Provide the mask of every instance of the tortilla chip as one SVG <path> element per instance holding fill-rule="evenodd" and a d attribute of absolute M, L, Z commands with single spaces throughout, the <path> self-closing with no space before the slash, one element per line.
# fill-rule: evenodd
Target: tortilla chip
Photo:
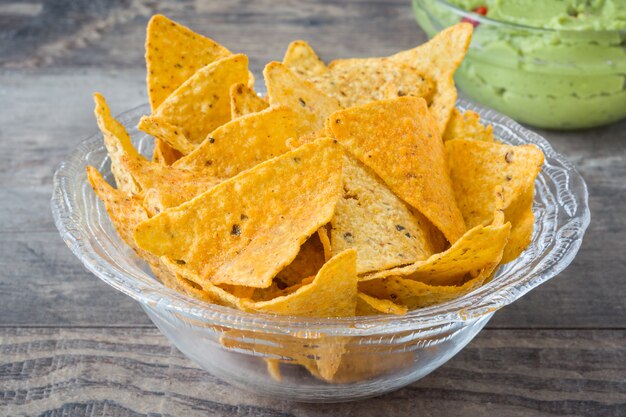
<path fill-rule="evenodd" d="M 230 51 L 221 45 L 210 39 L 200 35 L 162 15 L 154 15 L 150 20 L 147 27 L 146 42 L 146 58 L 148 95 L 152 110 L 156 109 L 170 94 L 200 69 L 217 60 L 231 55 Z"/>
<path fill-rule="evenodd" d="M 415 360 L 415 355 L 414 348 L 407 344 L 406 350 L 402 350 L 400 346 L 394 345 L 393 351 L 372 351 L 371 345 L 366 349 L 359 347 L 347 347 L 341 358 L 341 361 L 332 377 L 326 381 L 338 384 L 362 383 L 369 380 L 373 383 L 376 383 L 375 379 L 385 375 L 389 376 L 406 369 L 408 364 Z M 307 368 L 315 376 L 322 379 L 320 375 L 315 374 L 313 369 Z"/>
<path fill-rule="evenodd" d="M 500 260 L 510 232 L 511 227 L 510 223 L 485 226 L 477 226 L 469 231 L 444 252 L 433 255 L 425 261 L 418 262 L 410 265 L 372 273 L 359 277 L 363 281 L 397 275 L 411 279 L 421 281 L 427 284 L 442 285 L 457 284 L 466 274 L 481 270 L 493 263 Z"/>
<path fill-rule="evenodd" d="M 189 154 L 195 149 L 195 145 L 190 142 L 189 141 L 178 127 L 152 116 L 144 116 L 139 120 L 138 128 L 144 132 L 154 136 L 157 140 L 165 142 L 169 147 L 178 151 L 183 155 Z"/>
<path fill-rule="evenodd" d="M 269 107 L 268 103 L 260 97 L 257 94 L 254 90 L 241 83 L 233 84 L 230 89 L 230 96 L 231 118 L 233 120 L 239 117 L 252 113 L 257 113 Z"/>
<path fill-rule="evenodd" d="M 233 308 L 237 308 L 240 301 L 239 297 L 232 294 L 219 286 L 208 283 L 204 286 L 202 286 L 177 274 L 175 274 L 179 284 L 184 290 L 185 293 L 191 296 L 207 303 L 216 304 Z"/>
<path fill-rule="evenodd" d="M 341 106 L 345 108 L 366 104 L 373 101 L 403 96 L 423 97 L 430 103 L 435 90 L 435 85 L 432 79 L 426 77 L 418 72 L 412 67 L 385 59 L 346 59 L 333 61 L 329 66 L 329 71 L 317 76 L 308 78 L 318 89 L 327 95 L 338 100 Z"/>
<path fill-rule="evenodd" d="M 222 183 L 201 195 L 177 207 L 168 209 L 139 225 L 135 233 L 135 238 L 139 246 L 161 257 L 172 270 L 201 285 L 220 283 L 264 288 L 271 285 L 273 277 L 295 258 L 303 242 L 320 227 L 330 220 L 340 193 L 341 179 L 341 149 L 330 140 L 320 140 L 256 166 Z"/>
<path fill-rule="evenodd" d="M 203 143 L 198 146 L 195 150 L 175 163 L 174 167 L 195 170 L 203 170 L 206 174 L 226 178 L 231 177 L 264 161 L 283 154 L 289 150 L 286 144 L 286 140 L 297 135 L 296 123 L 299 116 L 289 108 L 283 107 L 277 107 L 240 117 L 220 127 L 211 133 Z"/>
<path fill-rule="evenodd" d="M 130 172 L 144 191 L 144 206 L 151 216 L 157 214 L 167 208 L 174 207 L 192 199 L 220 183 L 221 179 L 208 175 L 201 171 L 191 171 L 158 164 L 147 160 L 141 157 L 135 158 L 124 156 L 121 161 L 123 166 Z"/>
<path fill-rule="evenodd" d="M 308 121 L 308 123 L 303 123 L 299 131 L 299 135 L 314 132 L 323 128 L 325 119 L 332 113 L 340 108 L 340 106 L 336 99 L 329 97 L 317 89 L 314 85 L 291 72 L 285 65 L 277 62 L 270 62 L 265 68 L 263 72 L 268 93 L 269 102 L 271 107 L 285 106 L 295 111 L 303 113 Z"/>
<path fill-rule="evenodd" d="M 124 169 L 120 162 L 120 158 L 124 155 L 139 156 L 138 152 L 133 146 L 130 138 L 124 126 L 112 117 L 110 110 L 103 96 L 99 93 L 93 93 L 95 105 L 94 112 L 99 128 L 103 135 L 103 140 L 111 161 L 111 169 L 117 185 L 117 188 L 127 194 L 139 192 L 139 188 L 128 171 Z"/>
<path fill-rule="evenodd" d="M 319 228 L 317 233 L 323 248 L 323 252 L 325 261 L 328 261 L 333 255 L 328 231 L 326 226 Z"/>
<path fill-rule="evenodd" d="M 154 150 L 152 160 L 153 162 L 164 165 L 171 165 L 183 156 L 180 152 L 170 146 L 164 141 L 160 139 L 155 139 L 154 146 Z"/>
<path fill-rule="evenodd" d="M 505 262 L 515 259 L 528 244 L 532 234 L 534 218 L 532 212 L 532 205 L 534 190 L 534 183 L 544 161 L 544 154 L 534 145 L 517 146 L 470 140 L 453 140 L 446 143 L 449 167 L 457 202 L 467 225 L 470 227 L 491 222 L 495 208 L 492 190 L 499 186 L 503 188 L 505 221 L 511 222 L 512 227 L 510 243 L 503 258 Z"/>
<path fill-rule="evenodd" d="M 365 165 L 372 169 L 396 195 L 420 212 L 441 231 L 450 243 L 455 242 L 466 231 L 462 216 L 457 206 L 448 172 L 444 146 L 434 121 L 423 99 L 411 97 L 403 97 L 394 99 L 373 102 L 363 106 L 342 110 L 331 115 L 329 121 L 334 137 Z"/>
<path fill-rule="evenodd" d="M 293 293 L 286 296 L 278 297 L 268 301 L 254 302 L 242 300 L 240 304 L 242 308 L 250 310 L 283 315 L 289 315 L 309 317 L 347 317 L 355 315 L 357 296 L 356 251 L 350 249 L 334 257 L 320 269 L 312 283 L 303 286 Z"/>
<path fill-rule="evenodd" d="M 450 140 L 459 139 L 474 140 L 490 142 L 494 142 L 493 127 L 492 125 L 485 126 L 480 123 L 480 116 L 476 113 L 470 110 L 465 111 L 465 113 L 461 113 L 456 107 L 453 111 L 443 136 L 444 142 Z"/>
<path fill-rule="evenodd" d="M 444 132 L 457 99 L 457 93 L 453 78 L 454 73 L 463 60 L 469 45 L 474 27 L 468 23 L 459 23 L 440 32 L 429 41 L 413 49 L 400 52 L 390 57 L 391 60 L 411 66 L 435 80 L 436 84 L 436 91 L 430 108 L 437 121 L 440 135 Z"/>
<path fill-rule="evenodd" d="M 223 58 L 200 69 L 173 92 L 154 110 L 152 116 L 156 118 L 179 128 L 182 134 L 193 144 L 197 144 L 203 141 L 209 133 L 230 120 L 230 85 L 237 83 L 246 83 L 248 79 L 248 60 L 245 55 L 239 54 Z"/>
<path fill-rule="evenodd" d="M 422 215 L 414 216 L 406 205 L 370 170 L 351 156 L 344 156 L 342 177 L 343 187 L 343 196 L 339 199 L 331 225 L 332 255 L 337 254 L 349 248 L 357 249 L 357 273 L 361 274 L 373 271 L 383 270 L 424 260 L 443 249 L 430 241 L 430 234 L 426 230 L 434 228 Z"/>
<path fill-rule="evenodd" d="M 382 299 L 371 296 L 359 291 L 358 295 L 357 306 L 357 315 L 361 316 L 370 315 L 376 315 L 381 313 L 386 314 L 390 314 L 403 315 L 407 313 L 408 309 L 406 306 L 397 304 L 387 299 Z"/>
<path fill-rule="evenodd" d="M 291 42 L 284 56 L 282 63 L 294 73 L 307 79 L 311 77 L 321 75 L 327 72 L 326 65 L 317 55 L 312 48 L 306 41 L 297 40 L 292 42 Z"/>
<path fill-rule="evenodd" d="M 299 251 L 295 259 L 281 271 L 277 274 L 274 280 L 278 287 L 286 288 L 298 284 L 304 279 L 308 277 L 313 276 L 319 271 L 325 262 L 324 249 L 319 237 L 319 233 L 315 233 L 304 242 Z"/>

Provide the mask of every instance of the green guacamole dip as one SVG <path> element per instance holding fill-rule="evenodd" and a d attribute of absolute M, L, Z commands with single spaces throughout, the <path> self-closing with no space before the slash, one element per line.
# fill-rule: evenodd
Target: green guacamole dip
<path fill-rule="evenodd" d="M 476 26 L 470 50 L 456 77 L 461 90 L 479 102 L 511 116 L 519 121 L 541 127 L 568 129 L 588 127 L 606 124 L 626 117 L 626 0 L 448 0 L 449 5 L 440 0 L 413 0 L 418 21 L 428 33 L 463 20 L 471 22 Z M 472 15 L 464 17 L 458 9 L 475 10 L 486 16 L 486 20 Z"/>

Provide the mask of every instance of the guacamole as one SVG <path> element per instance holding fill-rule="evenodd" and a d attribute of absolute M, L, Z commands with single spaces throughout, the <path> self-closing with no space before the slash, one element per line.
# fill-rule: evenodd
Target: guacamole
<path fill-rule="evenodd" d="M 470 51 L 456 76 L 458 84 L 463 92 L 487 106 L 507 114 L 522 122 L 545 128 L 578 128 L 602 125 L 626 117 L 626 0 L 450 0 L 449 4 L 465 10 L 475 10 L 488 19 L 464 17 L 476 26 Z M 439 25 L 448 26 L 462 19 L 458 11 L 441 1 L 431 0 L 414 0 L 418 21 L 427 32 Z"/>

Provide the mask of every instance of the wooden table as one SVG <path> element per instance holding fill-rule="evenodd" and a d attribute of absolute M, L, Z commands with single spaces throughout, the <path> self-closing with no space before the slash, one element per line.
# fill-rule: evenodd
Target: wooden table
<path fill-rule="evenodd" d="M 185 1 L 170 3 L 142 0 L 29 2 L 0 1 L 0 416 L 277 416 L 482 415 L 505 416 L 626 416 L 626 130 L 626 122 L 604 128 L 577 132 L 542 132 L 556 148 L 576 164 L 588 182 L 593 220 L 579 255 L 564 273 L 500 312 L 480 335 L 454 359 L 424 379 L 402 390 L 375 399 L 336 405 L 311 405 L 277 401 L 239 391 L 199 369 L 168 343 L 134 301 L 110 288 L 86 271 L 61 240 L 50 215 L 51 176 L 57 164 L 85 137 L 96 130 L 90 93 L 101 90 L 117 113 L 145 102 L 143 49 L 145 24 L 152 14 L 160 12 L 226 44 L 231 49 L 248 53 L 257 79 L 265 62 L 280 59 L 290 39 L 308 39 L 324 58 L 385 55 L 423 42 L 425 38 L 413 19 L 409 0 L 381 1 Z"/>

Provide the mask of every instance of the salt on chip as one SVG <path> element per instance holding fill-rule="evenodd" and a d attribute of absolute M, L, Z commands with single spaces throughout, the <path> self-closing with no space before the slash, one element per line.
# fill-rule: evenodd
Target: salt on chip
<path fill-rule="evenodd" d="M 266 101 L 259 97 L 255 91 L 242 83 L 233 84 L 230 89 L 230 97 L 231 119 L 235 119 L 242 116 L 252 113 L 256 113 L 266 109 L 269 105 Z"/>
<path fill-rule="evenodd" d="M 218 43 L 194 32 L 188 28 L 173 21 L 162 15 L 154 15 L 148 23 L 146 37 L 146 58 L 148 95 L 152 110 L 156 109 L 170 94 L 200 69 L 217 60 L 231 55 L 230 51 Z"/>
<path fill-rule="evenodd" d="M 462 216 L 455 202 L 453 189 L 448 173 L 445 150 L 435 122 L 429 111 L 425 101 L 420 98 L 408 97 L 373 102 L 362 106 L 341 110 L 330 116 L 329 123 L 334 137 L 351 153 L 359 160 L 374 171 L 396 195 L 416 209 L 439 229 L 450 243 L 455 242 L 466 230 Z"/>
<path fill-rule="evenodd" d="M 121 160 L 122 164 L 132 175 L 144 191 L 144 205 L 151 216 L 167 208 L 174 207 L 192 199 L 219 184 L 222 180 L 201 171 L 192 171 L 163 165 L 149 161 L 141 157 L 133 158 L 124 155 Z"/>
<path fill-rule="evenodd" d="M 544 156 L 540 149 L 533 145 L 524 145 L 518 146 L 470 140 L 452 140 L 445 143 L 449 167 L 456 199 L 466 223 L 470 227 L 491 222 L 495 207 L 493 189 L 502 185 L 504 201 L 502 205 L 505 215 L 505 221 L 510 221 L 512 225 L 511 239 L 502 261 L 507 262 L 517 257 L 530 241 L 533 228 L 532 199 L 534 188 L 534 182 L 544 161 Z"/>
<path fill-rule="evenodd" d="M 116 120 L 111 114 L 110 110 L 103 96 L 99 93 L 94 93 L 95 108 L 94 112 L 99 128 L 102 132 L 105 146 L 111 160 L 111 171 L 116 181 L 118 189 L 128 194 L 137 192 L 139 189 L 129 172 L 121 165 L 120 158 L 124 155 L 138 156 L 138 152 L 133 146 L 130 137 L 123 125 Z"/>
<path fill-rule="evenodd" d="M 333 61 L 329 66 L 329 70 L 323 74 L 308 78 L 318 89 L 328 95 L 337 99 L 343 108 L 362 105 L 373 101 L 403 96 L 410 96 L 421 97 L 430 102 L 435 90 L 435 85 L 433 80 L 421 74 L 412 67 L 386 59 L 369 59 L 346 59 Z"/>
<path fill-rule="evenodd" d="M 436 82 L 436 91 L 430 108 L 437 121 L 440 134 L 445 131 L 448 121 L 456 103 L 457 93 L 453 77 L 456 70 L 463 60 L 469 45 L 474 27 L 468 23 L 459 23 L 440 32 L 427 42 L 413 49 L 400 52 L 388 58 L 390 59 L 408 65 L 427 75 L 431 76 Z"/>
<path fill-rule="evenodd" d="M 308 123 L 302 125 L 299 130 L 299 134 L 304 134 L 316 131 L 324 127 L 324 122 L 329 115 L 340 108 L 340 106 L 337 100 L 328 96 L 317 89 L 314 85 L 293 73 L 284 65 L 278 62 L 270 62 L 265 68 L 263 72 L 269 101 L 271 107 L 283 106 L 302 113 L 306 116 Z"/>
<path fill-rule="evenodd" d="M 242 54 L 227 56 L 200 69 L 176 89 L 153 111 L 152 116 L 156 118 L 179 128 L 184 136 L 193 144 L 197 144 L 203 141 L 210 132 L 230 120 L 230 85 L 237 83 L 247 83 L 248 77 L 248 58 Z"/>
<path fill-rule="evenodd" d="M 297 74 L 307 79 L 311 77 L 321 75 L 327 72 L 327 67 L 314 51 L 312 47 L 305 41 L 299 40 L 291 42 L 284 56 L 282 63 L 292 71 Z"/>
<path fill-rule="evenodd" d="M 191 153 L 195 149 L 195 145 L 190 142 L 183 133 L 181 129 L 176 126 L 152 116 L 143 116 L 140 120 L 138 124 L 139 129 L 155 137 L 156 140 L 165 142 L 168 146 L 184 155 Z"/>
<path fill-rule="evenodd" d="M 494 142 L 493 126 L 491 125 L 486 126 L 480 123 L 480 116 L 475 112 L 468 110 L 462 113 L 456 108 L 453 111 L 443 136 L 444 142 L 455 139 L 476 140 L 490 142 Z"/>
<path fill-rule="evenodd" d="M 330 221 L 341 189 L 341 149 L 331 140 L 319 140 L 256 166 L 222 183 L 201 195 L 177 207 L 168 209 L 139 225 L 134 234 L 139 246 L 162 258 L 173 271 L 203 286 L 207 283 L 237 285 L 264 288 L 271 285 L 273 277 L 295 258 L 302 243 L 320 227 Z"/>
<path fill-rule="evenodd" d="M 393 301 L 387 299 L 383 299 L 371 296 L 362 292 L 358 292 L 357 309 L 357 315 L 374 315 L 382 313 L 385 314 L 390 314 L 403 315 L 407 313 L 408 309 L 406 306 L 394 303 Z"/>
<path fill-rule="evenodd" d="M 355 315 L 357 298 L 356 251 L 349 249 L 333 257 L 320 269 L 312 283 L 303 286 L 293 293 L 285 296 L 275 298 L 271 300 L 258 302 L 241 301 L 241 306 L 245 309 L 282 315 L 290 315 L 308 317 L 349 317 Z"/>
<path fill-rule="evenodd" d="M 231 177 L 264 161 L 283 154 L 289 150 L 286 143 L 287 139 L 297 135 L 296 123 L 300 116 L 291 109 L 285 107 L 267 108 L 261 112 L 251 114 L 235 119 L 213 131 L 193 152 L 177 161 L 174 167 L 195 170 L 203 170 L 209 175 L 226 178 Z"/>
<path fill-rule="evenodd" d="M 422 215 L 414 216 L 408 206 L 401 200 L 368 168 L 347 154 L 344 158 L 342 175 L 343 193 L 337 204 L 334 217 L 331 222 L 331 239 L 333 255 L 350 248 L 357 249 L 357 273 L 362 274 L 372 271 L 383 270 L 420 261 L 443 249 L 435 245 L 430 239 L 429 229 L 434 228 Z"/>
<path fill-rule="evenodd" d="M 455 284 L 467 274 L 481 270 L 500 260 L 511 229 L 510 223 L 504 224 L 494 224 L 487 226 L 479 225 L 468 231 L 447 250 L 433 255 L 426 260 L 405 266 L 363 275 L 360 279 L 364 281 L 392 276 L 400 276 L 429 284 L 440 285 Z"/>

